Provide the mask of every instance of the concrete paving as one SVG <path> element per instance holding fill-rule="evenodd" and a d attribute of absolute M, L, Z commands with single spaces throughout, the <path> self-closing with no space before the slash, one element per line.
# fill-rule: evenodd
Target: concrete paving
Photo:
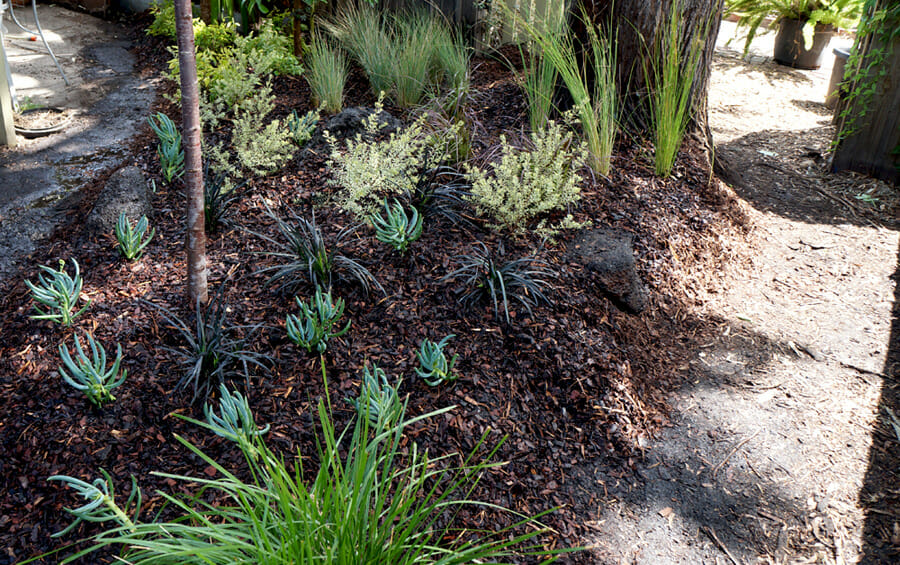
<path fill-rule="evenodd" d="M 90 173 L 117 165 L 125 156 L 125 144 L 142 126 L 155 95 L 153 83 L 138 76 L 134 69 L 134 57 L 128 50 L 131 46 L 124 26 L 56 6 L 42 4 L 37 7 L 40 24 L 69 81 L 67 85 L 40 40 L 34 40 L 11 23 L 7 14 L 3 22 L 6 29 L 5 45 L 17 98 L 22 103 L 62 108 L 72 115 L 72 121 L 62 132 L 35 139 L 19 137 L 16 148 L 0 148 L 0 277 L 8 276 L 17 270 L 16 258 L 31 251 L 35 242 L 49 233 L 60 210 L 54 205 L 78 190 Z M 18 20 L 27 28 L 35 30 L 30 9 L 16 9 Z"/>

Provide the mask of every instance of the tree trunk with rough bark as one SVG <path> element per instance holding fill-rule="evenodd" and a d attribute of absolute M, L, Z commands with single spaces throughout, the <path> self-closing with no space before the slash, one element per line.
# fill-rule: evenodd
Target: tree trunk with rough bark
<path fill-rule="evenodd" d="M 716 38 L 719 30 L 724 0 L 581 0 L 590 21 L 609 31 L 609 22 L 613 23 L 612 32 L 617 39 L 619 66 L 619 91 L 624 94 L 623 99 L 625 106 L 623 114 L 636 126 L 645 127 L 648 122 L 646 108 L 648 89 L 644 68 L 652 59 L 657 36 L 664 31 L 671 10 L 678 9 L 680 22 L 684 30 L 681 49 L 683 61 L 687 61 L 691 45 L 696 41 L 704 41 L 695 75 L 692 96 L 692 119 L 690 129 L 704 136 L 711 149 L 712 139 L 708 124 L 707 94 Z M 585 44 L 586 32 L 578 17 L 572 19 L 574 33 Z M 576 4 L 573 15 L 580 16 L 579 9 Z"/>
<path fill-rule="evenodd" d="M 303 58 L 303 36 L 301 16 L 303 12 L 303 0 L 293 0 L 293 9 L 292 13 L 293 19 L 293 55 L 301 62 Z"/>
<path fill-rule="evenodd" d="M 201 152 L 201 138 L 202 134 L 199 107 L 199 88 L 197 76 L 191 8 L 190 0 L 175 0 L 174 4 L 176 15 L 176 30 L 179 56 L 183 135 L 185 154 L 185 179 L 187 198 L 187 225 L 186 238 L 188 295 L 192 304 L 208 303 L 206 241 L 204 219 L 204 197 Z"/>

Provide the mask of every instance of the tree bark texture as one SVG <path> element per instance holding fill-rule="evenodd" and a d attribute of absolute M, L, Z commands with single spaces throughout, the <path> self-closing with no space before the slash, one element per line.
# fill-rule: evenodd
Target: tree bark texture
<path fill-rule="evenodd" d="M 192 304 L 204 304 L 208 303 L 206 241 L 204 219 L 204 198 L 201 151 L 201 138 L 202 134 L 199 107 L 199 88 L 197 76 L 191 6 L 190 0 L 175 0 L 176 23 L 182 104 L 183 141 L 185 152 L 185 172 L 184 177 L 187 196 L 187 225 L 186 236 L 188 296 Z"/>
<path fill-rule="evenodd" d="M 644 70 L 653 60 L 657 38 L 666 28 L 670 12 L 677 8 L 679 21 L 683 29 L 681 46 L 682 61 L 688 61 L 691 45 L 698 40 L 704 41 L 694 79 L 692 97 L 692 119 L 689 129 L 701 133 L 712 147 L 712 139 L 708 124 L 707 94 L 716 38 L 719 30 L 724 0 L 580 0 L 591 22 L 602 27 L 615 38 L 618 51 L 618 63 L 619 89 L 625 105 L 623 113 L 635 127 L 645 128 L 648 123 L 646 104 L 649 89 Z M 580 8 L 576 5 L 573 11 L 572 25 L 575 34 L 586 46 L 586 31 L 580 17 Z"/>

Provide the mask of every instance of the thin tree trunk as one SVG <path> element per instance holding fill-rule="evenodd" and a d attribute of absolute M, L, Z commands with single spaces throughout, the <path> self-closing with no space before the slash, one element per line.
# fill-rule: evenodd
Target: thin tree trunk
<path fill-rule="evenodd" d="M 208 301 L 206 241 L 204 219 L 204 199 L 201 152 L 201 129 L 199 107 L 199 89 L 197 76 L 191 8 L 190 0 L 174 0 L 182 99 L 182 112 L 183 136 L 185 152 L 185 179 L 187 198 L 187 227 L 186 236 L 188 295 L 192 304 L 199 302 L 205 305 Z"/>
<path fill-rule="evenodd" d="M 200 0 L 200 17 L 203 22 L 207 24 L 213 23 L 212 14 L 211 0 Z"/>
<path fill-rule="evenodd" d="M 303 8 L 303 0 L 293 0 L 293 55 L 300 61 L 302 61 L 303 35 L 300 18 Z"/>

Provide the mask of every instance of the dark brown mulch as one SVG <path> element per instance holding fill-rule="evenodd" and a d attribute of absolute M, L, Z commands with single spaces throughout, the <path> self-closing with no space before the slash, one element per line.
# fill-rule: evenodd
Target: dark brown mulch
<path fill-rule="evenodd" d="M 653 292 L 652 305 L 640 318 L 617 311 L 576 267 L 564 262 L 562 252 L 572 233 L 544 245 L 542 254 L 558 274 L 550 294 L 555 304 L 536 308 L 532 314 L 516 310 L 510 326 L 496 321 L 487 303 L 471 311 L 457 303 L 457 285 L 440 281 L 477 240 L 495 248 L 502 236 L 481 227 L 465 228 L 440 219 L 429 220 L 422 238 L 405 257 L 393 253 L 362 228 L 345 251 L 368 266 L 388 293 L 366 295 L 355 285 L 338 285 L 353 326 L 345 337 L 328 345 L 327 372 L 339 429 L 352 419 L 352 408 L 341 399 L 357 394 L 362 365 L 375 362 L 391 376 L 405 375 L 401 388 L 413 415 L 456 404 L 454 412 L 419 425 L 408 435 L 433 453 L 469 453 L 487 430 L 490 445 L 508 435 L 496 458 L 509 464 L 486 475 L 476 496 L 531 514 L 559 505 L 561 509 L 543 520 L 554 530 L 544 541 L 555 548 L 579 543 L 587 521 L 596 518 L 598 496 L 626 485 L 644 440 L 666 423 L 666 392 L 680 381 L 688 344 L 703 330 L 703 322 L 691 314 L 696 285 L 714 285 L 714 270 L 731 254 L 728 234 L 741 232 L 741 212 L 718 182 L 711 182 L 697 150 L 689 146 L 672 179 L 655 178 L 644 146 L 624 143 L 617 149 L 611 178 L 588 181 L 576 218 L 633 232 L 641 273 Z M 134 163 L 157 181 L 153 224 L 158 232 L 142 260 L 128 265 L 117 256 L 111 239 L 91 242 L 80 234 L 80 222 L 107 174 L 93 181 L 63 227 L 32 257 L 31 265 L 54 264 L 58 258 L 78 257 L 91 306 L 69 331 L 29 318 L 31 301 L 22 280 L 36 277 L 36 266 L 0 287 L 4 339 L 0 347 L 0 428 L 4 457 L 0 458 L 0 542 L 7 550 L 0 563 L 12 562 L 61 546 L 48 536 L 70 523 L 62 508 L 79 504 L 72 492 L 45 480 L 56 473 L 94 479 L 105 468 L 124 492 L 133 474 L 145 493 L 144 518 L 151 516 L 162 506 L 156 489 L 189 493 L 190 487 L 152 475 L 152 471 L 192 475 L 205 473 L 208 466 L 174 440 L 175 433 L 190 440 L 228 467 L 242 468 L 236 447 L 179 419 L 176 414 L 200 416 L 187 391 L 172 391 L 183 372 L 163 346 L 179 347 L 179 340 L 145 301 L 163 305 L 187 317 L 182 185 L 166 185 L 158 175 L 154 139 L 145 131 L 133 141 Z M 317 358 L 288 343 L 283 330 L 285 314 L 293 309 L 292 297 L 276 292 L 256 270 L 271 263 L 265 242 L 248 231 L 274 234 L 273 222 L 265 215 L 264 202 L 283 215 L 290 211 L 305 216 L 330 193 L 325 156 L 306 153 L 272 176 L 255 180 L 233 216 L 234 225 L 208 241 L 211 288 L 223 286 L 231 323 L 266 325 L 252 340 L 253 348 L 273 355 L 272 370 L 255 374 L 249 387 L 239 378 L 233 384 L 247 393 L 259 423 L 270 423 L 269 444 L 282 453 L 314 454 L 314 406 L 324 391 Z M 109 349 L 121 342 L 129 375 L 113 404 L 97 412 L 58 378 L 58 344 L 88 329 Z M 474 81 L 480 91 L 474 105 L 483 148 L 494 143 L 499 132 L 524 127 L 523 98 L 503 65 L 487 59 L 476 67 Z M 414 376 L 415 350 L 423 337 L 435 340 L 451 333 L 450 353 L 459 354 L 458 382 L 431 389 Z M 288 77 L 275 82 L 280 114 L 310 107 L 305 81 Z M 351 220 L 333 208 L 319 206 L 315 217 L 331 236 Z M 507 255 L 519 258 L 541 247 L 538 237 L 503 240 Z M 469 513 L 462 518 L 472 527 L 495 527 L 504 516 Z M 358 76 L 351 87 L 348 105 L 373 102 Z M 163 62 L 159 43 L 150 39 L 142 53 L 148 68 Z M 171 117 L 178 112 L 161 102 Z"/>

